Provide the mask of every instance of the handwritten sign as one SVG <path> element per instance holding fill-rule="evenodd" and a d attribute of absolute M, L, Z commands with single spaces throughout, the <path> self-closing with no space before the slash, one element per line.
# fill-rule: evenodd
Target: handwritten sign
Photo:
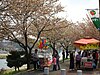
<path fill-rule="evenodd" d="M 85 62 L 84 65 L 85 68 L 92 68 L 92 62 Z"/>
<path fill-rule="evenodd" d="M 89 49 L 98 49 L 99 48 L 99 44 L 88 44 L 86 45 L 82 45 L 81 44 L 80 49 L 84 50 Z"/>

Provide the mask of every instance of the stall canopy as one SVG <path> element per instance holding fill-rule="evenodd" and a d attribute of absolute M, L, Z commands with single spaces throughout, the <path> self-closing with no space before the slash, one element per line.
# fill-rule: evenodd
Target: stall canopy
<path fill-rule="evenodd" d="M 97 40 L 93 38 L 83 38 L 81 39 L 80 39 L 74 42 L 74 45 L 80 49 L 81 50 L 94 49 L 99 49 L 99 40 Z"/>

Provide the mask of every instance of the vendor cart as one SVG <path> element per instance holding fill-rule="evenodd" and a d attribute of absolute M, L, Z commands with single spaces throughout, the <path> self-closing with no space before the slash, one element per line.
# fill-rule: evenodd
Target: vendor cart
<path fill-rule="evenodd" d="M 84 39 L 80 39 L 74 42 L 74 45 L 81 50 L 84 50 L 82 51 L 87 50 L 92 50 L 99 49 L 99 42 L 100 44 L 99 40 L 97 40 L 93 38 L 82 38 Z M 91 59 L 87 57 L 84 58 L 83 56 L 81 60 L 82 64 L 82 67 L 87 68 L 93 68 L 93 59 Z"/>
<path fill-rule="evenodd" d="M 44 69 L 46 67 L 50 67 L 51 64 L 49 60 L 47 59 L 49 58 L 39 58 L 39 67 L 40 69 Z"/>
<path fill-rule="evenodd" d="M 38 61 L 39 65 L 39 69 L 43 69 L 42 70 L 46 67 L 50 67 L 52 63 L 52 59 L 51 61 L 52 58 L 49 56 L 52 56 L 47 54 L 45 55 L 41 55 L 43 54 L 39 55 L 39 63 Z"/>

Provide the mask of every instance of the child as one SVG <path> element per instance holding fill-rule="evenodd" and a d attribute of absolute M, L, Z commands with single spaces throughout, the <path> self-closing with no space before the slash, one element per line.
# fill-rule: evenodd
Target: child
<path fill-rule="evenodd" d="M 56 65 L 56 60 L 57 60 L 55 56 L 53 56 L 53 62 L 52 60 L 53 66 L 53 71 L 56 71 L 57 70 Z"/>

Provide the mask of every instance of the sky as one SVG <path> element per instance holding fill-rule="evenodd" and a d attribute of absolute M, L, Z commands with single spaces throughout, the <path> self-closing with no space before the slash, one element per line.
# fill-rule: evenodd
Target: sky
<path fill-rule="evenodd" d="M 67 17 L 67 19 L 74 22 L 81 21 L 84 19 L 82 18 L 86 18 L 86 14 L 88 14 L 87 10 L 85 9 L 94 9 L 99 8 L 99 0 L 60 0 L 62 6 L 64 6 L 64 8 L 65 12 L 63 13 L 58 14 L 62 17 Z"/>

